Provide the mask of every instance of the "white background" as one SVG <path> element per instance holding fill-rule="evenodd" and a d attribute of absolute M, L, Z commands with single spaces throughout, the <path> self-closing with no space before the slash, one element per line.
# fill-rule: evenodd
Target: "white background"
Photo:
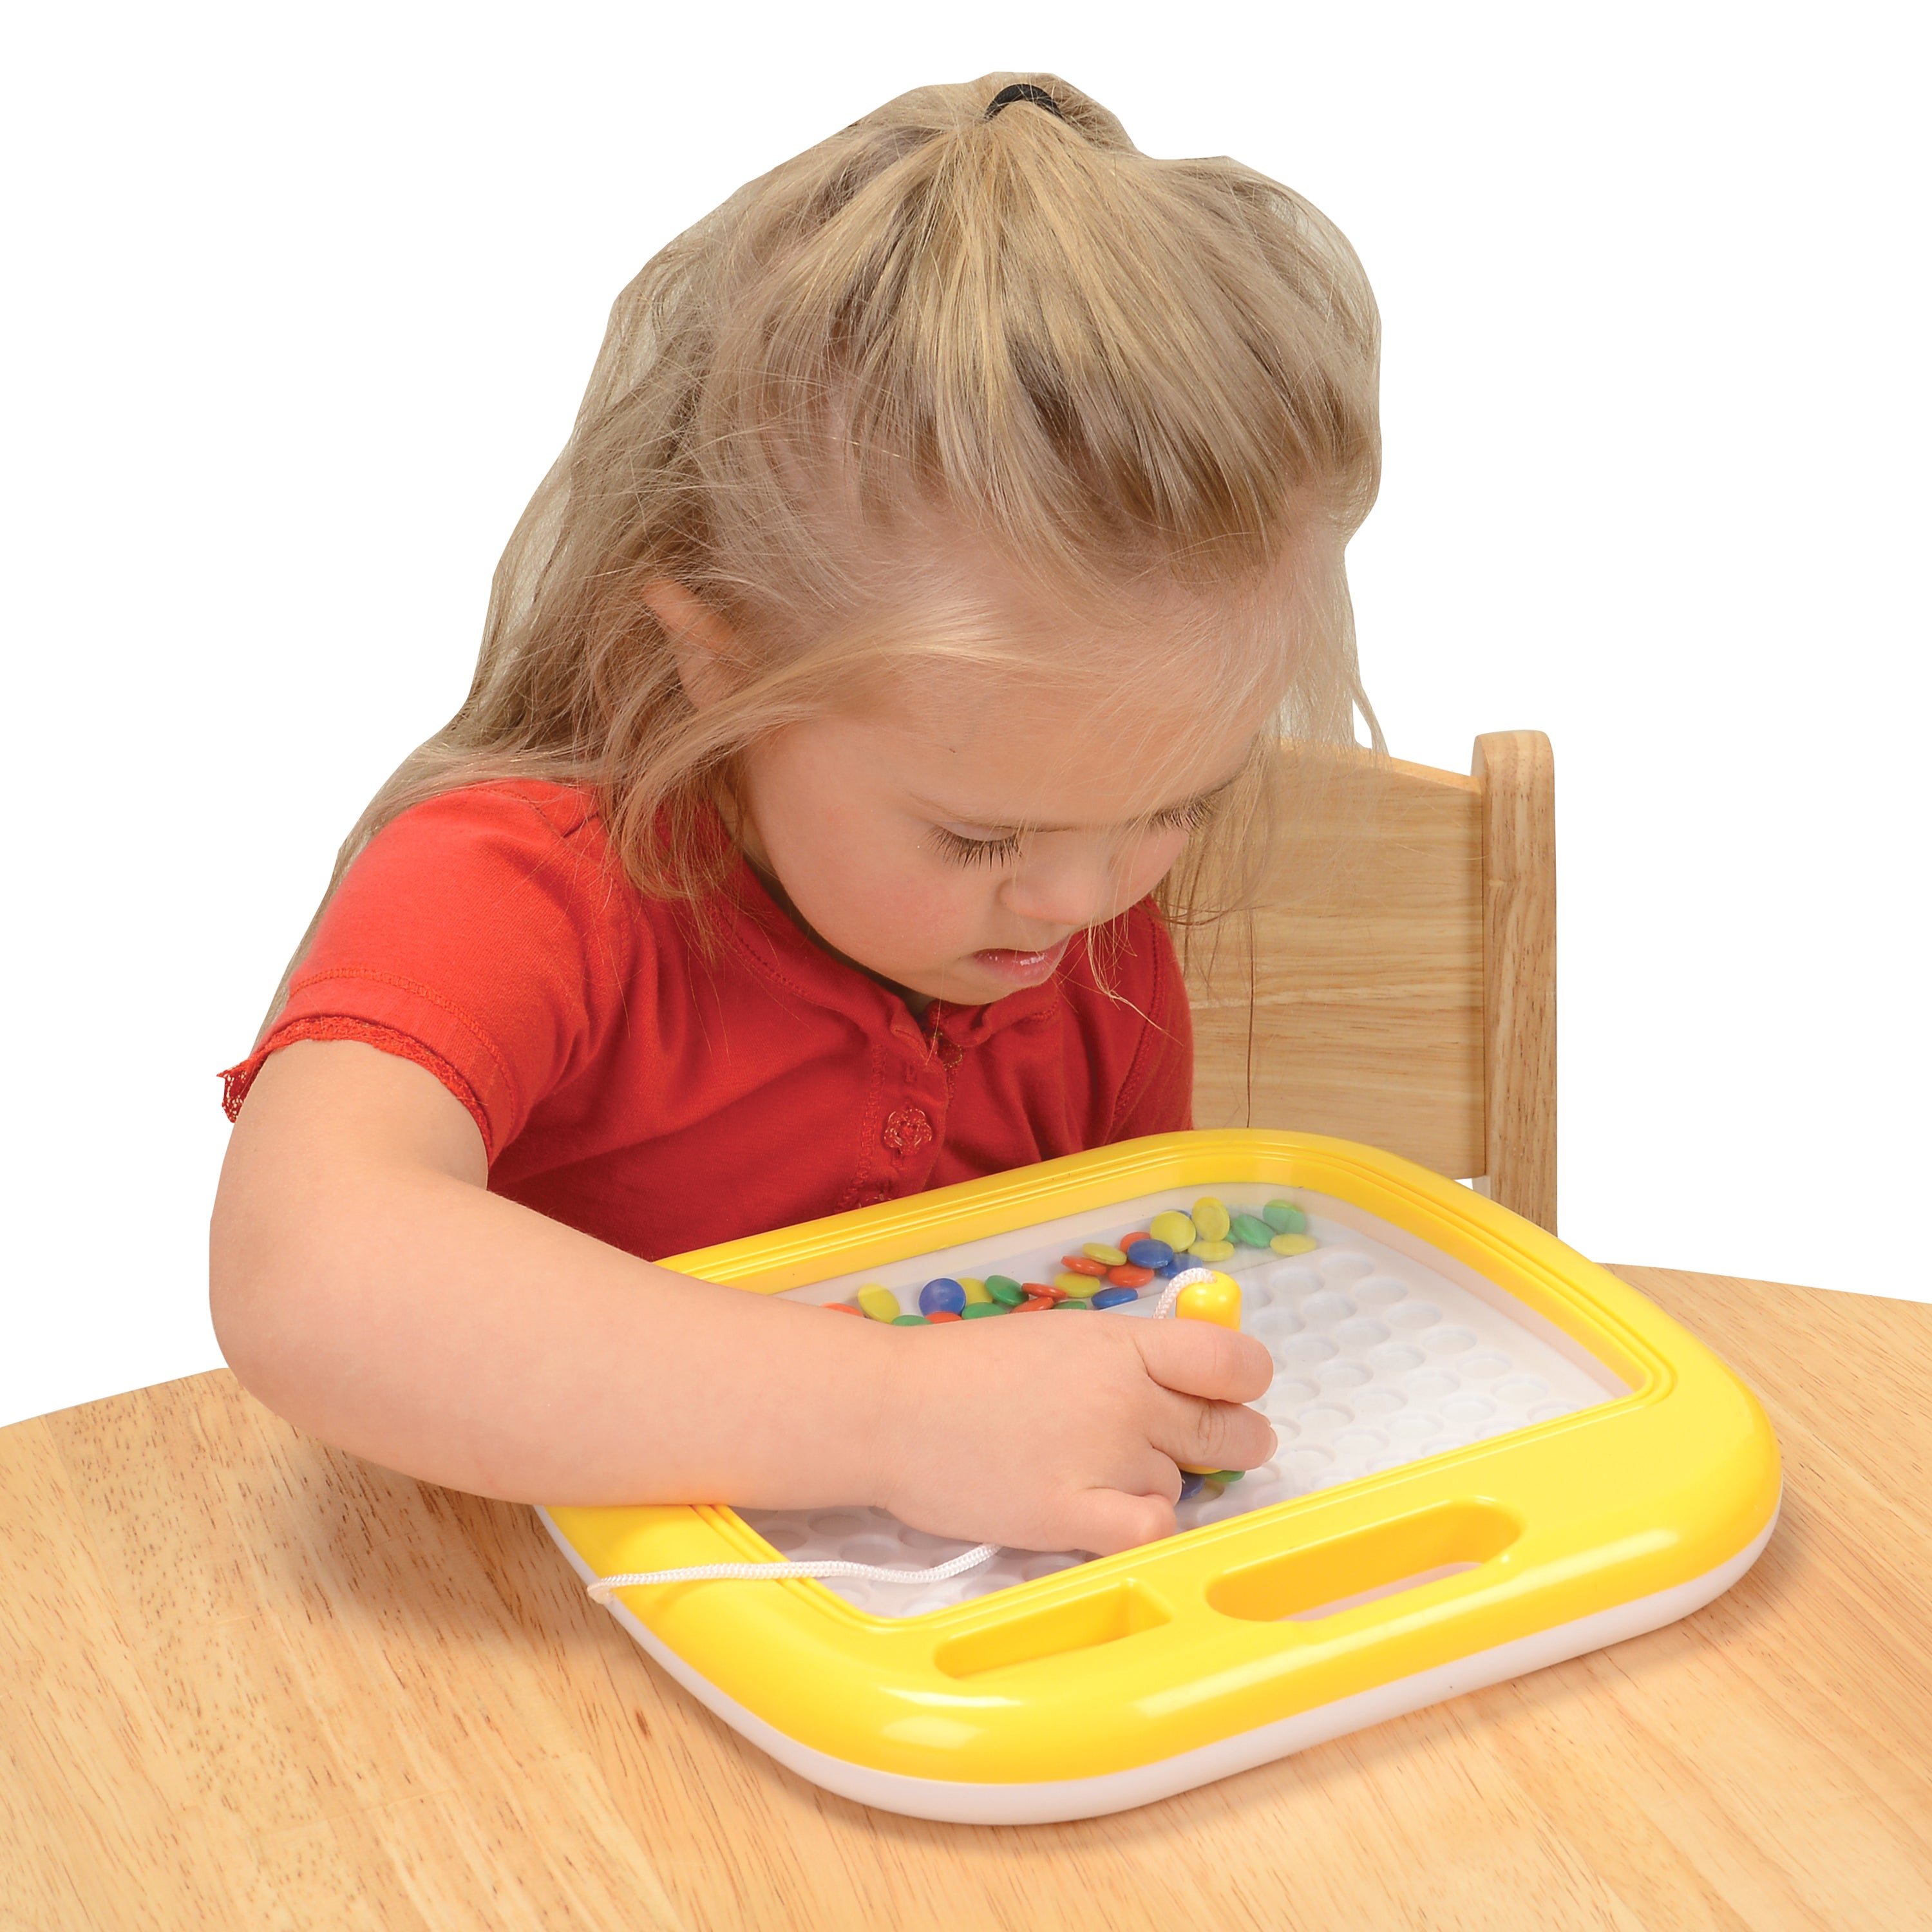
<path fill-rule="evenodd" d="M 214 1072 L 242 1054 L 345 829 L 386 771 L 460 698 L 496 552 L 566 430 L 613 296 L 647 255 L 738 184 L 908 86 L 1004 68 L 1054 70 L 1108 103 L 1153 154 L 1231 153 L 1306 192 L 1356 243 L 1385 316 L 1386 489 L 1352 554 L 1366 676 L 1396 754 L 1461 770 L 1479 730 L 1530 725 L 1552 735 L 1560 779 L 1563 1232 L 1592 1256 L 1932 1299 L 1917 1223 L 1926 1198 L 1923 792 L 1926 398 L 1923 9 L 1900 6 L 1239 4 L 1144 11 L 1055 0 L 952 8 L 450 7 L 41 8 L 12 46 L 6 513 L 10 823 L 9 1212 L 0 1422 L 209 1366 L 219 1359 L 205 1311 L 205 1219 L 225 1137 Z"/>

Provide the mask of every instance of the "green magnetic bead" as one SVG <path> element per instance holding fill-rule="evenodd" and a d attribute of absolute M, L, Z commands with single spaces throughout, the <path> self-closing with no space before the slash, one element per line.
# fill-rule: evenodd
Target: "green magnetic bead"
<path fill-rule="evenodd" d="M 1007 1277 L 996 1275 L 986 1277 L 987 1290 L 995 1302 L 1009 1307 L 1016 1306 L 1025 1298 L 1024 1291 L 1020 1283 Z"/>
<path fill-rule="evenodd" d="M 892 1318 L 891 1325 L 932 1325 L 924 1315 L 914 1313 L 903 1313 Z"/>
<path fill-rule="evenodd" d="M 1091 1302 L 1085 1298 L 1070 1298 L 1054 1304 L 1058 1308 L 1086 1310 L 1090 1310 Z"/>
<path fill-rule="evenodd" d="M 982 1318 L 1002 1314 L 1010 1311 L 995 1300 L 982 1303 L 969 1304 L 962 1312 L 962 1318 L 968 1320 Z"/>
<path fill-rule="evenodd" d="M 1275 1234 L 1306 1232 L 1307 1222 L 1305 1213 L 1293 1204 L 1286 1201 L 1276 1201 L 1264 1206 L 1261 1216 Z"/>
<path fill-rule="evenodd" d="M 1242 1471 L 1224 1471 L 1217 1472 L 1209 1479 L 1225 1485 L 1238 1481 L 1246 1472 Z"/>
<path fill-rule="evenodd" d="M 1232 1216 L 1230 1230 L 1234 1238 L 1244 1245 L 1252 1247 L 1266 1248 L 1273 1238 L 1274 1232 L 1264 1220 L 1251 1214 L 1242 1214 Z"/>

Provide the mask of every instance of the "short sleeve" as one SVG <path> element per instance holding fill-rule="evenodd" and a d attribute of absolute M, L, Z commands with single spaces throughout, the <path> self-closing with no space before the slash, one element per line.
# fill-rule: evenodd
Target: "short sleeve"
<path fill-rule="evenodd" d="M 1118 1099 L 1108 1139 L 1116 1141 L 1189 1129 L 1192 1126 L 1193 1046 L 1191 1016 L 1184 978 L 1165 922 L 1150 904 L 1135 908 L 1129 929 L 1135 952 L 1144 951 L 1152 968 L 1146 1004 L 1146 1022 Z"/>
<path fill-rule="evenodd" d="M 466 788 L 410 809 L 380 831 L 346 874 L 292 982 L 289 999 L 256 1052 L 224 1076 L 231 1118 L 268 1054 L 298 1039 L 357 1039 L 424 1065 L 472 1112 L 492 1159 L 520 1132 L 538 1102 L 593 1054 L 634 962 L 625 956 L 641 943 L 640 922 L 616 916 L 632 890 L 614 864 L 587 797 L 562 787 L 523 784 Z"/>

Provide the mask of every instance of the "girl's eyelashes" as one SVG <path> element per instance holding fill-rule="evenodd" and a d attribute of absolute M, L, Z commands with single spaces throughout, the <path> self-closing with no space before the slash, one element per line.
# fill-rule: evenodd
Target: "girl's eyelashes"
<path fill-rule="evenodd" d="M 1152 814 L 1145 822 L 1150 830 L 1180 829 L 1190 831 L 1198 828 L 1213 815 L 1216 794 L 1209 794 Z"/>
<path fill-rule="evenodd" d="M 932 838 L 940 854 L 951 862 L 964 866 L 992 866 L 1009 862 L 1020 854 L 1024 836 L 1021 831 L 991 832 L 975 837 L 940 825 L 932 827 Z M 1138 824 L 1143 834 L 1177 830 L 1192 832 L 1212 816 L 1216 796 L 1211 794 L 1151 814 Z"/>
<path fill-rule="evenodd" d="M 1000 863 L 1017 856 L 1022 845 L 1022 834 L 1015 832 L 978 838 L 969 837 L 941 826 L 932 827 L 933 840 L 942 855 L 957 864 L 969 866 Z"/>

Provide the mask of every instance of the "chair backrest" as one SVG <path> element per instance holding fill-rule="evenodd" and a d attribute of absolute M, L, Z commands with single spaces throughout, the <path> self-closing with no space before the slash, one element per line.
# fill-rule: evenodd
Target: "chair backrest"
<path fill-rule="evenodd" d="M 1452 1178 L 1475 1180 L 1495 1199 L 1554 1232 L 1556 1201 L 1553 760 L 1544 734 L 1519 730 L 1480 736 L 1469 776 L 1363 754 L 1299 755 L 1287 749 L 1290 826 L 1252 921 L 1252 972 L 1240 921 L 1228 922 L 1219 953 L 1190 974 L 1196 1039 L 1196 1120 L 1200 1126 L 1252 1124 L 1331 1133 L 1396 1151 Z"/>

